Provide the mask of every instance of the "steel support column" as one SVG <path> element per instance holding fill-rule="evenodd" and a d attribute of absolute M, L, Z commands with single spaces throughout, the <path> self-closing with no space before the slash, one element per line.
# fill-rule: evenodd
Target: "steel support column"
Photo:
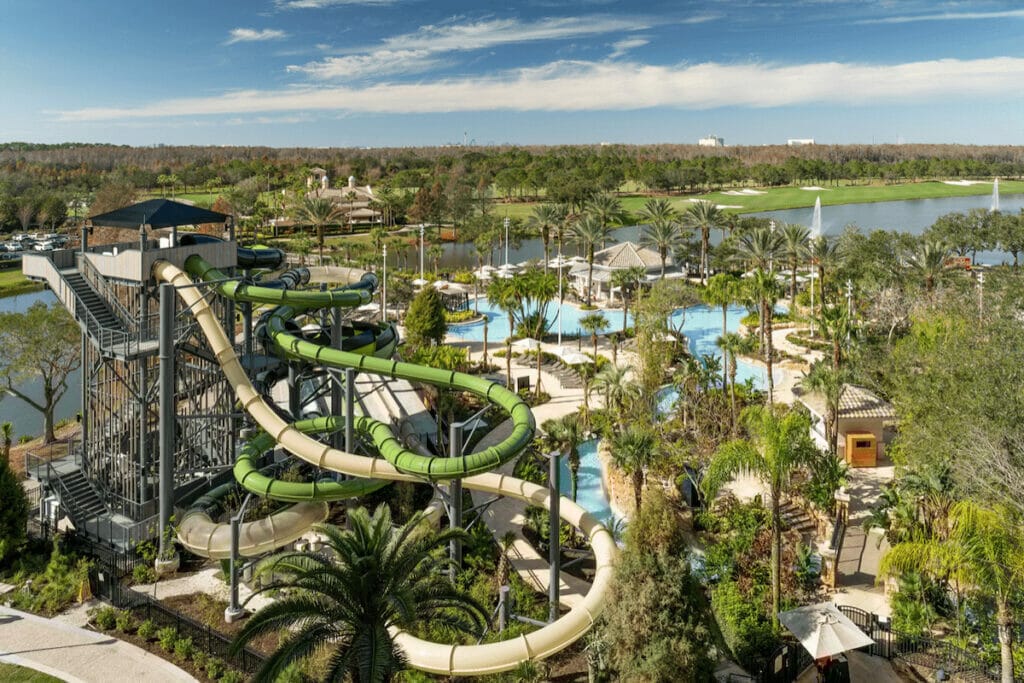
<path fill-rule="evenodd" d="M 330 409 L 333 416 L 341 415 L 344 409 L 345 421 L 345 428 L 344 433 L 335 432 L 332 439 L 332 445 L 336 448 L 341 448 L 343 444 L 347 450 L 349 443 L 349 427 L 352 419 L 348 405 L 349 390 L 346 381 L 344 390 L 345 406 L 342 405 L 343 395 L 343 390 L 341 373 L 336 370 L 331 372 L 331 398 Z M 334 308 L 331 312 L 330 328 L 331 340 L 331 347 L 335 349 L 341 349 L 342 341 L 342 329 L 341 312 L 339 308 Z M 348 375 L 346 371 L 345 375 L 346 379 Z"/>
<path fill-rule="evenodd" d="M 300 384 L 297 366 L 294 362 L 289 362 L 288 369 L 287 383 L 288 389 L 288 401 L 289 411 L 295 420 L 300 419 L 301 406 L 300 403 Z"/>
<path fill-rule="evenodd" d="M 460 478 L 450 480 L 449 491 L 449 524 L 451 529 L 461 529 L 463 525 L 462 482 Z M 462 425 L 458 423 L 452 423 L 449 429 L 449 457 L 458 458 L 462 456 Z M 450 557 L 452 564 L 450 571 L 450 578 L 454 581 L 462 565 L 462 542 L 458 539 L 451 539 L 450 544 Z"/>
<path fill-rule="evenodd" d="M 549 488 L 550 502 L 549 553 L 550 574 L 549 579 L 549 622 L 557 620 L 559 612 L 560 556 L 560 454 L 556 453 L 549 458 Z"/>
<path fill-rule="evenodd" d="M 160 284 L 159 347 L 159 428 L 160 450 L 159 477 L 159 525 L 160 529 L 159 552 L 161 558 L 166 558 L 171 550 L 168 548 L 170 519 L 173 511 L 175 418 L 174 411 L 174 342 L 173 336 L 175 312 L 175 293 L 174 286 L 168 283 Z"/>

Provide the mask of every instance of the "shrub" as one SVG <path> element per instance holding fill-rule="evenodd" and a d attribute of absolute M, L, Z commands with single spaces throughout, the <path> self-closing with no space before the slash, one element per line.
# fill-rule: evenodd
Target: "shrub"
<path fill-rule="evenodd" d="M 0 508 L 0 565 L 4 564 L 15 556 L 27 540 L 26 526 L 28 515 L 28 504 L 22 484 L 11 468 L 8 461 L 0 453 L 0 501 L 4 501 Z"/>
<path fill-rule="evenodd" d="M 764 596 L 750 595 L 746 594 L 735 581 L 721 581 L 711 591 L 712 609 L 725 642 L 732 652 L 735 659 L 740 665 L 749 670 L 756 670 L 774 650 L 779 642 L 778 634 L 763 610 Z M 767 586 L 761 586 L 762 591 L 766 590 Z"/>
<path fill-rule="evenodd" d="M 157 635 L 157 625 L 153 620 L 147 619 L 140 624 L 137 630 L 137 634 L 142 638 L 148 641 L 152 640 Z"/>
<path fill-rule="evenodd" d="M 116 616 L 116 624 L 117 630 L 124 634 L 128 634 L 135 630 L 135 622 L 134 618 L 130 612 L 126 610 L 119 610 Z"/>
<path fill-rule="evenodd" d="M 442 344 L 446 333 L 445 310 L 440 295 L 434 287 L 424 286 L 413 300 L 406 315 L 405 324 L 407 342 L 414 347 L 428 346 L 433 342 L 437 344 Z"/>
<path fill-rule="evenodd" d="M 157 577 L 154 568 L 146 564 L 139 564 L 134 567 L 132 574 L 132 579 L 135 584 L 149 584 L 155 582 Z"/>
<path fill-rule="evenodd" d="M 73 555 L 63 553 L 56 539 L 49 560 L 44 570 L 29 577 L 22 589 L 11 594 L 12 605 L 16 608 L 49 616 L 59 613 L 81 598 L 84 587 L 87 586 L 90 563 L 84 559 L 78 559 Z"/>
<path fill-rule="evenodd" d="M 171 652 L 174 648 L 177 638 L 177 630 L 173 627 L 168 626 L 160 629 L 156 634 L 160 647 L 166 652 Z"/>
<path fill-rule="evenodd" d="M 192 654 L 191 659 L 197 669 L 204 671 L 210 656 L 201 650 L 195 649 Z"/>
<path fill-rule="evenodd" d="M 220 676 L 219 681 L 221 683 L 244 683 L 245 679 L 245 675 L 239 671 L 233 670 L 227 670 Z"/>
<path fill-rule="evenodd" d="M 205 671 L 208 677 L 214 680 L 218 680 L 225 671 L 225 665 L 223 661 L 218 658 L 212 656 L 207 659 L 205 667 Z"/>
<path fill-rule="evenodd" d="M 465 309 L 467 310 L 453 311 L 446 311 L 445 316 L 446 322 L 450 324 L 465 322 L 480 317 L 471 309 Z"/>
<path fill-rule="evenodd" d="M 116 625 L 118 614 L 117 610 L 112 607 L 103 607 L 97 611 L 94 617 L 94 621 L 97 627 L 104 631 L 109 631 L 114 629 Z"/>
<path fill-rule="evenodd" d="M 451 278 L 453 282 L 461 284 L 473 284 L 476 278 L 471 271 L 460 270 L 454 273 Z"/>
<path fill-rule="evenodd" d="M 191 636 L 175 640 L 173 649 L 176 657 L 183 661 L 189 660 L 192 656 L 195 650 Z"/>

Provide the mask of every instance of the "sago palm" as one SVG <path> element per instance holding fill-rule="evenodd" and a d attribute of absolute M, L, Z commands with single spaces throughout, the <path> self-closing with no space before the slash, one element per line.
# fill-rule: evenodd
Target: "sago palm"
<path fill-rule="evenodd" d="M 394 528 L 389 508 L 381 504 L 371 516 L 363 507 L 350 512 L 350 531 L 326 524 L 314 528 L 326 538 L 327 554 L 285 552 L 261 561 L 258 572 L 268 580 L 257 594 L 272 590 L 283 594 L 251 616 L 232 644 L 235 651 L 264 634 L 287 632 L 281 646 L 265 660 L 254 681 L 275 681 L 288 666 L 318 653 L 328 653 L 324 681 L 388 682 L 406 666 L 405 655 L 395 641 L 395 633 L 428 624 L 443 626 L 457 633 L 480 634 L 487 615 L 483 607 L 467 594 L 460 591 L 441 573 L 447 562 L 436 558 L 451 540 L 467 538 L 463 530 L 434 531 L 419 513 L 404 525 Z"/>

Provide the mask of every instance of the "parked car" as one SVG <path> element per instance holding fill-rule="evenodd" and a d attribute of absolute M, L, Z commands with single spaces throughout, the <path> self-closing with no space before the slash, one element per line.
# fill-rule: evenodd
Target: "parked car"
<path fill-rule="evenodd" d="M 24 248 L 20 242 L 16 241 L 10 241 L 2 244 L 4 251 L 9 252 L 18 252 L 23 251 Z"/>
<path fill-rule="evenodd" d="M 51 241 L 45 240 L 47 241 L 40 241 L 33 244 L 33 250 L 38 251 L 48 251 L 52 250 L 56 248 L 55 244 Z"/>

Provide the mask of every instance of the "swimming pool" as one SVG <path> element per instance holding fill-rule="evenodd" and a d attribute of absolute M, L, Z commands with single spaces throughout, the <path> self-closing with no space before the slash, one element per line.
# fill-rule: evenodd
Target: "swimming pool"
<path fill-rule="evenodd" d="M 689 341 L 691 353 L 697 356 L 708 354 L 721 358 L 716 342 L 722 331 L 722 316 L 720 308 L 699 305 L 676 311 L 672 316 L 672 325 L 677 328 L 681 320 L 684 324 L 682 328 Z M 488 340 L 499 345 L 509 336 L 508 318 L 500 309 L 484 298 L 479 299 L 479 312 L 488 318 Z M 764 368 L 739 358 L 737 365 L 737 382 L 742 383 L 751 378 L 756 388 L 762 389 L 766 387 L 766 373 Z M 563 303 L 561 309 L 563 334 L 585 334 L 579 324 L 580 318 L 588 313 L 571 304 Z M 448 325 L 449 334 L 467 341 L 483 341 L 484 322 L 479 322 Z M 737 331 L 747 310 L 740 306 L 733 306 L 727 309 L 726 326 L 729 331 Z M 603 311 L 609 323 L 607 331 L 622 329 L 622 310 Z M 552 305 L 548 317 L 551 322 L 550 332 L 556 332 L 559 307 Z M 627 319 L 629 325 L 633 325 L 633 317 L 631 312 Z"/>
<path fill-rule="evenodd" d="M 607 522 L 613 513 L 609 500 L 605 494 L 601 464 L 598 455 L 599 439 L 591 439 L 580 444 L 579 448 L 580 458 L 580 467 L 578 472 L 577 503 L 586 510 L 597 517 L 601 522 Z M 560 460 L 560 491 L 563 496 L 571 498 L 571 481 L 567 458 L 563 457 Z"/>

